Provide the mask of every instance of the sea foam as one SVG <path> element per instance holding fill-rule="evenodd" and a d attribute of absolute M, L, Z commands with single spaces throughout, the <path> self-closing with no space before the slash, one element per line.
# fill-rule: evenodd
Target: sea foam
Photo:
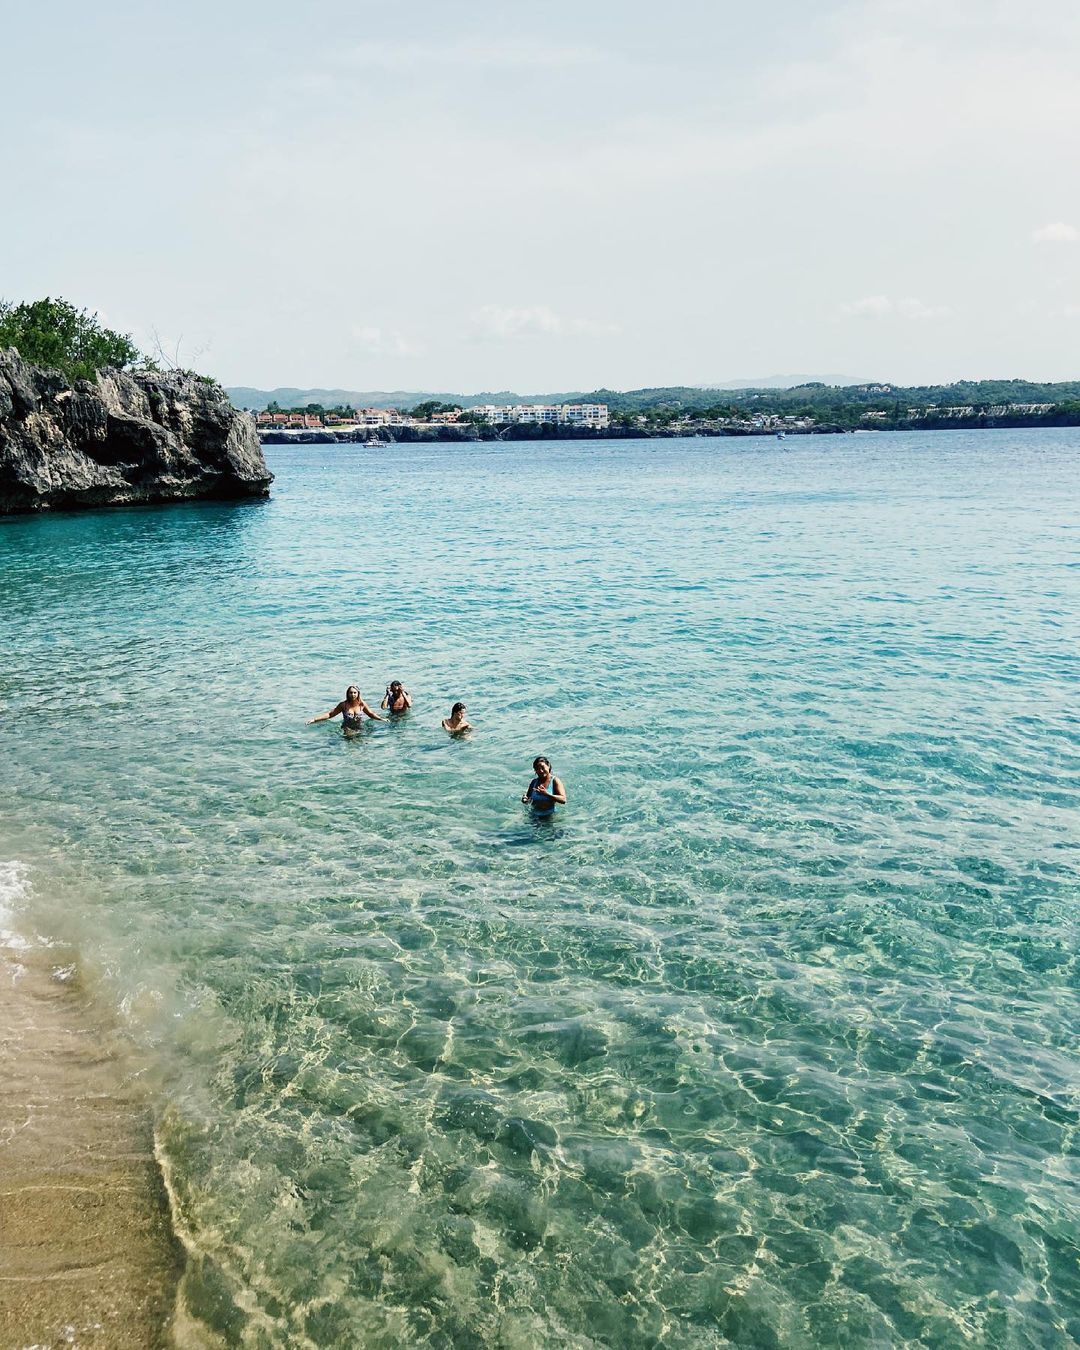
<path fill-rule="evenodd" d="M 29 893 L 29 868 L 19 860 L 0 861 L 0 950 L 14 953 L 27 951 L 34 945 L 31 940 L 15 930 L 18 914 Z"/>

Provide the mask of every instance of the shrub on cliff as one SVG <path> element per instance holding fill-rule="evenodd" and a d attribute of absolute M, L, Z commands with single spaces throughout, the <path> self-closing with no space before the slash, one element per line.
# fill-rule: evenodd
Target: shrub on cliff
<path fill-rule="evenodd" d="M 46 368 L 57 369 L 70 379 L 91 378 L 104 367 L 126 368 L 147 364 L 130 336 L 102 327 L 96 315 L 79 309 L 65 299 L 46 299 L 16 304 L 0 299 L 0 349 L 14 346 L 25 360 Z"/>

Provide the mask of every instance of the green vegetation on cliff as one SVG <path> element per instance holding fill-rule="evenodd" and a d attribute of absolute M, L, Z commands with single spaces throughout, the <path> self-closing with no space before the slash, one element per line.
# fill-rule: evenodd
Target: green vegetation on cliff
<path fill-rule="evenodd" d="M 102 326 L 96 314 L 78 308 L 62 298 L 47 298 L 31 302 L 16 303 L 0 300 L 0 349 L 14 347 L 26 361 L 41 367 L 59 370 L 70 380 L 81 378 L 90 379 L 104 367 L 123 369 L 148 364 L 129 335 L 119 333 Z"/>

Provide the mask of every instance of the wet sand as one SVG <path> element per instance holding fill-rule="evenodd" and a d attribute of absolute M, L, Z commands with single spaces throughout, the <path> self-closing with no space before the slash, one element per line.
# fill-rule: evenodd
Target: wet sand
<path fill-rule="evenodd" d="M 58 948 L 14 950 L 0 946 L 0 1273 L 0 1347 L 154 1347 L 173 1344 L 172 1315 L 183 1256 L 170 1227 L 166 1195 L 154 1156 L 151 1119 L 130 1048 L 91 1002 Z"/>

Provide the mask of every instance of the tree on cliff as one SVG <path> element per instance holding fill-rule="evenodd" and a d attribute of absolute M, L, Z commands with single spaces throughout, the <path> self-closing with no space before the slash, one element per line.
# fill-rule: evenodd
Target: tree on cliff
<path fill-rule="evenodd" d="M 419 420 L 428 421 L 434 414 L 461 411 L 461 405 L 437 400 L 425 400 L 407 412 Z"/>
<path fill-rule="evenodd" d="M 103 367 L 125 368 L 147 364 L 130 336 L 103 327 L 95 314 L 77 308 L 67 300 L 46 298 L 41 300 L 16 304 L 0 299 L 0 349 L 15 347 L 24 359 L 37 365 L 59 370 L 71 380 L 82 378 L 91 379 Z"/>

